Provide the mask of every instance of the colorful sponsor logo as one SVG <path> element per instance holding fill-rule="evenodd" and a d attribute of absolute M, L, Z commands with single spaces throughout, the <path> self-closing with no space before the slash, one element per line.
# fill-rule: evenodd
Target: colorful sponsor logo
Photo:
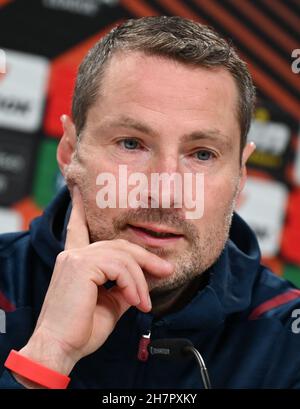
<path fill-rule="evenodd" d="M 7 71 L 5 77 L 2 78 L 0 88 L 0 127 L 28 132 L 34 132 L 38 130 L 41 124 L 42 120 L 44 102 L 48 80 L 48 61 L 42 57 L 18 52 L 14 51 L 6 50 L 6 57 Z"/>
<path fill-rule="evenodd" d="M 286 186 L 276 181 L 269 180 L 265 180 L 257 178 L 249 177 L 243 192 L 243 197 L 238 212 L 249 224 L 255 232 L 258 239 L 263 256 L 268 257 L 273 257 L 278 253 L 280 246 L 282 228 L 288 195 Z"/>
<path fill-rule="evenodd" d="M 11 232 L 18 231 L 22 229 L 22 218 L 20 214 L 16 211 L 11 209 L 0 207 L 0 234 L 5 233 Z"/>
<path fill-rule="evenodd" d="M 86 16 L 93 16 L 97 14 L 103 6 L 116 6 L 120 0 L 84 0 L 86 1 L 78 0 L 43 0 L 43 6 L 47 8 L 66 11 L 74 14 L 78 14 Z"/>

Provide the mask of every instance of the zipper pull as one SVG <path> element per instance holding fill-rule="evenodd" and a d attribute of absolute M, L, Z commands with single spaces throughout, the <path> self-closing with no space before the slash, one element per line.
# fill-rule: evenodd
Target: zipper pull
<path fill-rule="evenodd" d="M 148 346 L 151 340 L 150 338 L 151 336 L 151 331 L 149 330 L 147 334 L 142 335 L 142 336 L 139 342 L 138 352 L 138 356 L 137 356 L 139 360 L 144 362 L 148 360 L 149 353 L 148 350 Z"/>

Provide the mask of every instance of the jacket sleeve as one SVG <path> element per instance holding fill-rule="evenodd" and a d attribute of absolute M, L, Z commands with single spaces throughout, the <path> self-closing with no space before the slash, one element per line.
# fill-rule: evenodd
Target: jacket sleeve
<path fill-rule="evenodd" d="M 0 378 L 0 389 L 26 389 L 22 384 L 18 383 L 14 377 L 9 370 L 5 369 L 4 370 Z"/>
<path fill-rule="evenodd" d="M 32 310 L 28 307 L 22 307 L 6 314 L 6 329 L 5 333 L 0 334 L 0 389 L 26 389 L 23 385 L 17 382 L 11 373 L 4 365 L 9 354 L 12 349 L 19 351 L 24 345 L 26 345 L 31 335 L 32 329 Z"/>

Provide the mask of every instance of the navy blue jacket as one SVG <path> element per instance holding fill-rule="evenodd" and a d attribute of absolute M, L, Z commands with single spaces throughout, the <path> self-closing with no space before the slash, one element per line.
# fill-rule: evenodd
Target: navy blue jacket
<path fill-rule="evenodd" d="M 202 355 L 207 365 L 213 388 L 300 388 L 300 329 L 291 313 L 300 307 L 300 292 L 289 283 L 276 276 L 260 264 L 260 251 L 254 234 L 245 222 L 235 213 L 229 239 L 221 256 L 209 271 L 209 283 L 195 294 L 192 300 L 179 311 L 154 320 L 151 313 L 143 313 L 132 307 L 122 317 L 104 345 L 94 353 L 82 359 L 74 368 L 70 375 L 71 379 L 69 388 L 201 388 L 202 384 L 197 363 L 193 359 L 165 361 L 151 355 L 145 363 L 137 359 L 138 347 L 141 336 L 151 329 L 152 339 L 167 338 L 189 338 Z M 11 349 L 20 349 L 26 344 L 34 329 L 49 283 L 57 255 L 63 248 L 65 227 L 71 200 L 68 191 L 65 187 L 40 217 L 34 220 L 28 232 L 0 235 L 0 308 L 6 311 L 6 332 L 0 334 L 0 388 L 22 388 L 2 365 Z"/>

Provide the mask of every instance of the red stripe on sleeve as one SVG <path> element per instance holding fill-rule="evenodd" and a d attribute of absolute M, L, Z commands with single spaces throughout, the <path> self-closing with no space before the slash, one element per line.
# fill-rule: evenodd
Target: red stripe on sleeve
<path fill-rule="evenodd" d="M 15 306 L 8 300 L 4 294 L 0 291 L 0 308 L 6 312 L 11 312 L 15 310 Z"/>
<path fill-rule="evenodd" d="M 259 316 L 270 310 L 286 303 L 294 299 L 299 298 L 300 298 L 300 290 L 296 289 L 294 289 L 287 291 L 287 292 L 274 297 L 269 300 L 264 302 L 254 309 L 249 316 L 248 319 L 251 320 L 257 319 Z"/>

